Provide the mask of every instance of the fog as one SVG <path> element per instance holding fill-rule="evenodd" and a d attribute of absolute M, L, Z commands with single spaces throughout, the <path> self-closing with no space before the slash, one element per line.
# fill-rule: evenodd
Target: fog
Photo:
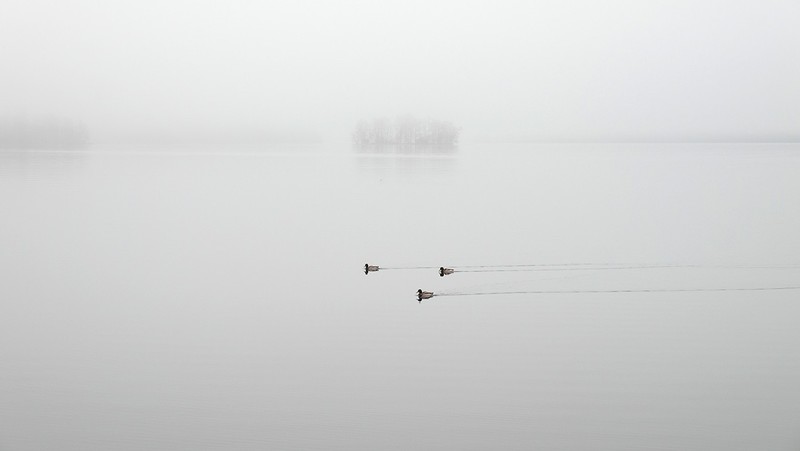
<path fill-rule="evenodd" d="M 751 451 L 800 449 L 800 302 L 800 26 L 800 2 L 632 1 L 583 2 L 291 1 L 76 1 L 0 0 L 0 451 L 277 450 L 369 450 L 530 449 L 622 451 L 656 449 Z"/>
<path fill-rule="evenodd" d="M 133 2 L 6 0 L 0 6 L 0 118 L 57 117 L 86 124 L 93 143 L 165 143 L 244 140 L 259 141 L 347 140 L 358 120 L 407 114 L 450 121 L 461 127 L 465 141 L 790 141 L 800 139 L 800 26 L 800 4 L 793 1 L 732 2 L 718 1 L 567 1 L 538 2 L 324 1 L 215 2 L 185 1 Z"/>

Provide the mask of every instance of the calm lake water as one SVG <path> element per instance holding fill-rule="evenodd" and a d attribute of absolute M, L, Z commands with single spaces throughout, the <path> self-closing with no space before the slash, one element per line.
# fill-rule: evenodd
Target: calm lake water
<path fill-rule="evenodd" d="M 89 152 L 0 152 L 0 444 L 1 450 L 355 450 L 461 449 L 638 450 L 800 450 L 800 291 L 513 295 L 436 297 L 419 305 L 415 290 L 475 292 L 542 290 L 665 289 L 800 285 L 799 268 L 721 268 L 712 266 L 798 265 L 800 256 L 800 145 L 624 145 L 469 145 L 444 153 L 356 152 L 347 147 L 288 148 L 265 152 L 206 151 L 136 152 L 99 149 Z M 364 276 L 365 263 L 389 266 L 551 264 L 576 262 L 699 265 L 707 267 L 557 272 L 458 273 L 441 279 L 434 270 L 383 271 Z"/>

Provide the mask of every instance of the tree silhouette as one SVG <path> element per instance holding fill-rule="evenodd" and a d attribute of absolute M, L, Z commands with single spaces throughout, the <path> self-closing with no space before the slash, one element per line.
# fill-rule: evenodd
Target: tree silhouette
<path fill-rule="evenodd" d="M 459 129 L 450 122 L 431 119 L 421 120 L 407 114 L 392 121 L 385 118 L 377 118 L 370 121 L 363 120 L 358 123 L 352 135 L 353 141 L 358 146 L 380 146 L 389 145 L 412 146 L 422 145 L 429 146 L 453 146 L 458 143 Z"/>

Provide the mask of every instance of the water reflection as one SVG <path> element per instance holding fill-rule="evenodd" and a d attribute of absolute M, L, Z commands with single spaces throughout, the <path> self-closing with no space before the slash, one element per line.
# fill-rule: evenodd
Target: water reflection
<path fill-rule="evenodd" d="M 409 156 L 411 155 L 434 156 L 455 155 L 458 150 L 458 145 L 448 144 L 357 144 L 353 144 L 353 148 L 357 153 L 364 154 L 394 155 Z"/>
<path fill-rule="evenodd" d="M 363 170 L 380 175 L 418 173 L 445 173 L 453 170 L 457 163 L 458 146 L 448 145 L 353 145 L 359 170 Z"/>

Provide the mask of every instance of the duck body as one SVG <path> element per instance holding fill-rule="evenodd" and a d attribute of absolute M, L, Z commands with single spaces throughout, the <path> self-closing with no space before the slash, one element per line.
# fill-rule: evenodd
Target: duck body
<path fill-rule="evenodd" d="M 371 272 L 376 272 L 380 270 L 379 266 L 375 265 L 369 265 L 368 263 L 364 265 L 364 271 L 365 275 L 367 275 Z"/>

